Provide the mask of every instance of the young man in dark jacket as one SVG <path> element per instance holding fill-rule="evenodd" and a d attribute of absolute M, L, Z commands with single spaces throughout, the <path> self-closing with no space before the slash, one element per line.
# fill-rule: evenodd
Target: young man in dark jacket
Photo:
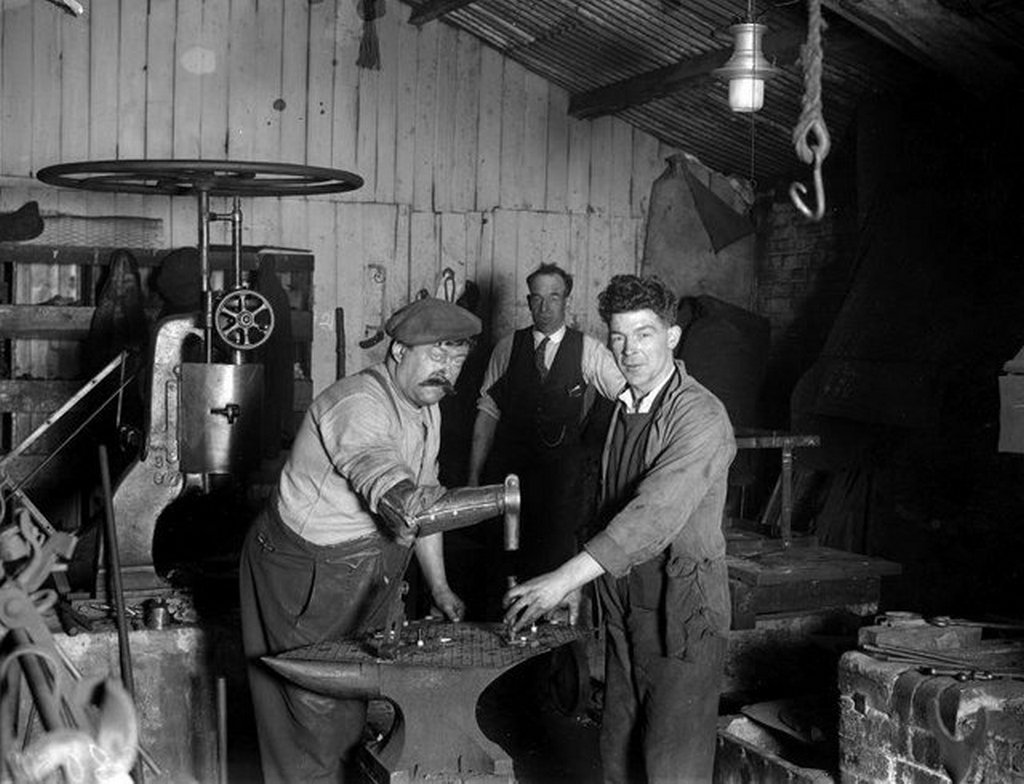
<path fill-rule="evenodd" d="M 732 428 L 722 403 L 686 373 L 683 363 L 673 358 L 681 334 L 676 322 L 676 298 L 657 277 L 615 276 L 599 298 L 599 311 L 609 327 L 611 351 L 629 386 L 619 398 L 604 448 L 601 516 L 605 524 L 580 553 L 548 573 L 513 588 L 505 596 L 506 620 L 520 630 L 563 604 L 585 583 L 596 579 L 607 637 L 605 706 L 602 721 L 601 748 L 605 781 L 710 782 L 713 770 L 717 708 L 730 613 L 722 518 L 729 466 L 736 452 Z"/>

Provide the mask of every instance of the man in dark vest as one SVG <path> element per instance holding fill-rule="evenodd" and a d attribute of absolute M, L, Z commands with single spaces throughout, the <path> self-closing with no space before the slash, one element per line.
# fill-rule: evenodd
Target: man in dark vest
<path fill-rule="evenodd" d="M 515 571 L 523 578 L 547 572 L 577 552 L 577 528 L 587 521 L 580 519 L 583 502 L 583 468 L 586 456 L 581 434 L 595 391 L 612 400 L 626 384 L 608 349 L 596 339 L 566 325 L 566 307 L 572 291 L 573 277 L 555 264 L 543 264 L 527 277 L 528 302 L 533 324 L 501 339 L 495 346 L 483 380 L 473 434 L 468 481 L 472 486 L 513 472 L 520 477 L 522 500 L 520 559 Z"/>
<path fill-rule="evenodd" d="M 675 297 L 658 278 L 616 275 L 599 298 L 599 312 L 608 325 L 611 350 L 628 383 L 615 408 L 604 449 L 600 519 L 605 527 L 585 543 L 582 551 L 548 573 L 512 588 L 506 596 L 506 621 L 519 630 L 561 606 L 586 583 L 596 580 L 606 633 L 605 694 L 600 743 L 604 782 L 711 782 L 713 768 L 718 700 L 731 616 L 722 521 L 729 467 L 736 451 L 732 427 L 723 404 L 686 372 L 685 365 L 672 356 L 680 338 Z"/>

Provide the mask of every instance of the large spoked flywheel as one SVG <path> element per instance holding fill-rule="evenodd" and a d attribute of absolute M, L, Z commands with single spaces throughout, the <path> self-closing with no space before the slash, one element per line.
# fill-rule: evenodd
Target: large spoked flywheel
<path fill-rule="evenodd" d="M 348 171 L 287 163 L 202 160 L 108 160 L 60 164 L 47 167 L 37 173 L 38 180 L 51 185 L 107 192 L 144 194 L 191 195 L 201 191 L 211 196 L 299 196 L 351 191 L 363 186 L 362 178 Z"/>

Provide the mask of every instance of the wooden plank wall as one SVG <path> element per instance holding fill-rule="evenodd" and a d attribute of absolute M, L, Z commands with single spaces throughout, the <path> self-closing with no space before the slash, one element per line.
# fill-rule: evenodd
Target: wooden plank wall
<path fill-rule="evenodd" d="M 91 193 L 50 188 L 31 179 L 40 167 L 61 162 L 118 158 L 197 158 L 288 162 L 350 169 L 365 178 L 365 187 L 348 195 L 246 199 L 244 241 L 312 249 L 316 257 L 313 380 L 317 391 L 334 379 L 336 306 L 345 308 L 347 365 L 350 372 L 383 355 L 383 343 L 367 351 L 357 345 L 387 314 L 423 288 L 434 291 L 441 270 L 449 265 L 481 287 L 489 327 L 496 336 L 527 323 L 524 276 L 541 261 L 558 262 L 578 277 L 571 315 L 577 325 L 601 335 L 594 297 L 612 273 L 636 270 L 650 186 L 671 150 L 613 117 L 581 122 L 567 116 L 568 94 L 462 32 L 437 21 L 418 29 L 407 22 L 410 7 L 392 0 L 376 26 L 380 44 L 380 70 L 355 67 L 363 25 L 351 0 L 89 0 L 87 15 L 76 20 L 43 0 L 3 0 L 0 25 L 0 211 L 11 211 L 29 199 L 38 199 L 45 215 L 130 215 L 161 219 L 167 246 L 196 244 L 196 209 L 192 199 Z M 64 278 L 56 268 L 33 271 L 20 301 L 42 301 L 53 295 L 79 296 L 80 281 Z M 213 240 L 227 240 L 222 226 L 216 225 Z"/>

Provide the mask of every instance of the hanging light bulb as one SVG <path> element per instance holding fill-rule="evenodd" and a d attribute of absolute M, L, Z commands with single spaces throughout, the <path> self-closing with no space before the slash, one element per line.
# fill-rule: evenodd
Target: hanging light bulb
<path fill-rule="evenodd" d="M 778 70 L 766 60 L 762 51 L 762 38 L 768 27 L 759 23 L 745 22 L 732 25 L 730 31 L 734 37 L 734 51 L 729 60 L 721 67 L 714 71 L 715 75 L 729 80 L 729 106 L 735 112 L 755 112 L 762 108 L 764 97 L 764 82 L 773 77 Z"/>

